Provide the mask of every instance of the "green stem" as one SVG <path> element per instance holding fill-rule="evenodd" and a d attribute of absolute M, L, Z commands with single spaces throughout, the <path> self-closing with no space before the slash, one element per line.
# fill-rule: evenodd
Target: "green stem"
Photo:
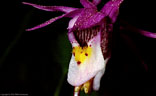
<path fill-rule="evenodd" d="M 60 79 L 57 87 L 55 91 L 54 96 L 60 96 L 60 90 L 63 84 L 63 82 L 66 76 L 66 73 L 64 71 Z"/>

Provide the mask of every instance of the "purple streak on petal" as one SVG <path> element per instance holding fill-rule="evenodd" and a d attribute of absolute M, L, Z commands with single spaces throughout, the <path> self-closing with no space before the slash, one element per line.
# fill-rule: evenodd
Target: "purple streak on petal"
<path fill-rule="evenodd" d="M 92 0 L 93 4 L 97 5 L 102 1 L 100 0 L 93 0 L 93 2 Z"/>
<path fill-rule="evenodd" d="M 95 8 L 96 10 L 96 6 L 91 2 L 87 0 L 80 0 L 80 3 L 84 6 L 82 7 L 89 8 Z"/>
<path fill-rule="evenodd" d="M 26 31 L 30 31 L 38 29 L 46 26 L 54 22 L 55 21 L 64 17 L 72 17 L 80 13 L 81 11 L 81 9 L 78 9 L 73 11 L 62 15 L 51 19 L 41 24 L 29 29 L 26 29 Z"/>
<path fill-rule="evenodd" d="M 112 0 L 108 1 L 102 9 L 101 12 L 109 16 L 112 21 L 113 24 L 115 22 L 118 15 L 119 8 L 120 4 L 124 1 L 122 0 Z"/>
<path fill-rule="evenodd" d="M 32 6 L 38 9 L 40 9 L 46 11 L 59 11 L 67 13 L 77 9 L 77 8 L 68 7 L 64 6 L 44 6 L 30 3 L 24 2 L 21 3 Z"/>

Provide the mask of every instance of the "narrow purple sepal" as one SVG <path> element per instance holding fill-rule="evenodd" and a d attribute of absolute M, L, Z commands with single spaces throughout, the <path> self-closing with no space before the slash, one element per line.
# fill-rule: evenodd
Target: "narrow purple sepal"
<path fill-rule="evenodd" d="M 151 38 L 156 38 L 156 33 L 153 33 L 148 31 L 142 30 L 141 29 L 137 31 L 144 36 Z"/>
<path fill-rule="evenodd" d="M 64 6 L 44 6 L 30 3 L 26 2 L 21 2 L 24 4 L 29 5 L 41 10 L 48 11 L 59 11 L 63 12 L 68 13 L 77 9 L 77 8 L 68 7 Z"/>
<path fill-rule="evenodd" d="M 66 14 L 63 14 L 63 15 L 53 18 L 41 24 L 29 29 L 26 29 L 26 31 L 30 31 L 38 29 L 46 26 L 50 24 L 59 19 L 64 17 Z"/>
<path fill-rule="evenodd" d="M 75 10 L 73 11 L 62 15 L 51 19 L 41 24 L 29 29 L 26 29 L 26 31 L 30 31 L 38 29 L 46 26 L 54 22 L 59 19 L 60 19 L 64 17 L 73 17 L 80 13 L 82 10 L 80 9 Z"/>

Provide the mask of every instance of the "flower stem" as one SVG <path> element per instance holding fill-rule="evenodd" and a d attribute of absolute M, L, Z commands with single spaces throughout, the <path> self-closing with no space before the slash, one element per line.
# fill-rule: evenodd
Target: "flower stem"
<path fill-rule="evenodd" d="M 60 91 L 63 84 L 63 82 L 66 76 L 66 74 L 67 73 L 63 72 L 58 84 L 58 87 L 57 85 L 56 89 L 54 93 L 54 96 L 60 96 Z"/>

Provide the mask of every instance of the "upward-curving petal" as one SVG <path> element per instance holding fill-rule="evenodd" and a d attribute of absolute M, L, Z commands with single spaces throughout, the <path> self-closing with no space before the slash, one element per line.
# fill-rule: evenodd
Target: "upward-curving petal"
<path fill-rule="evenodd" d="M 124 1 L 122 0 L 112 0 L 108 1 L 102 9 L 101 12 L 108 16 L 109 16 L 109 17 L 111 20 L 113 24 L 115 22 L 118 15 L 119 8 L 120 4 Z"/>
<path fill-rule="evenodd" d="M 77 8 L 68 7 L 64 6 L 44 6 L 30 3 L 26 2 L 21 2 L 24 4 L 32 6 L 38 9 L 40 9 L 46 11 L 59 11 L 63 12 L 68 13 L 77 9 Z"/>
<path fill-rule="evenodd" d="M 96 6 L 91 2 L 87 0 L 80 0 L 80 3 L 84 6 L 82 7 L 89 8 L 96 8 Z"/>

